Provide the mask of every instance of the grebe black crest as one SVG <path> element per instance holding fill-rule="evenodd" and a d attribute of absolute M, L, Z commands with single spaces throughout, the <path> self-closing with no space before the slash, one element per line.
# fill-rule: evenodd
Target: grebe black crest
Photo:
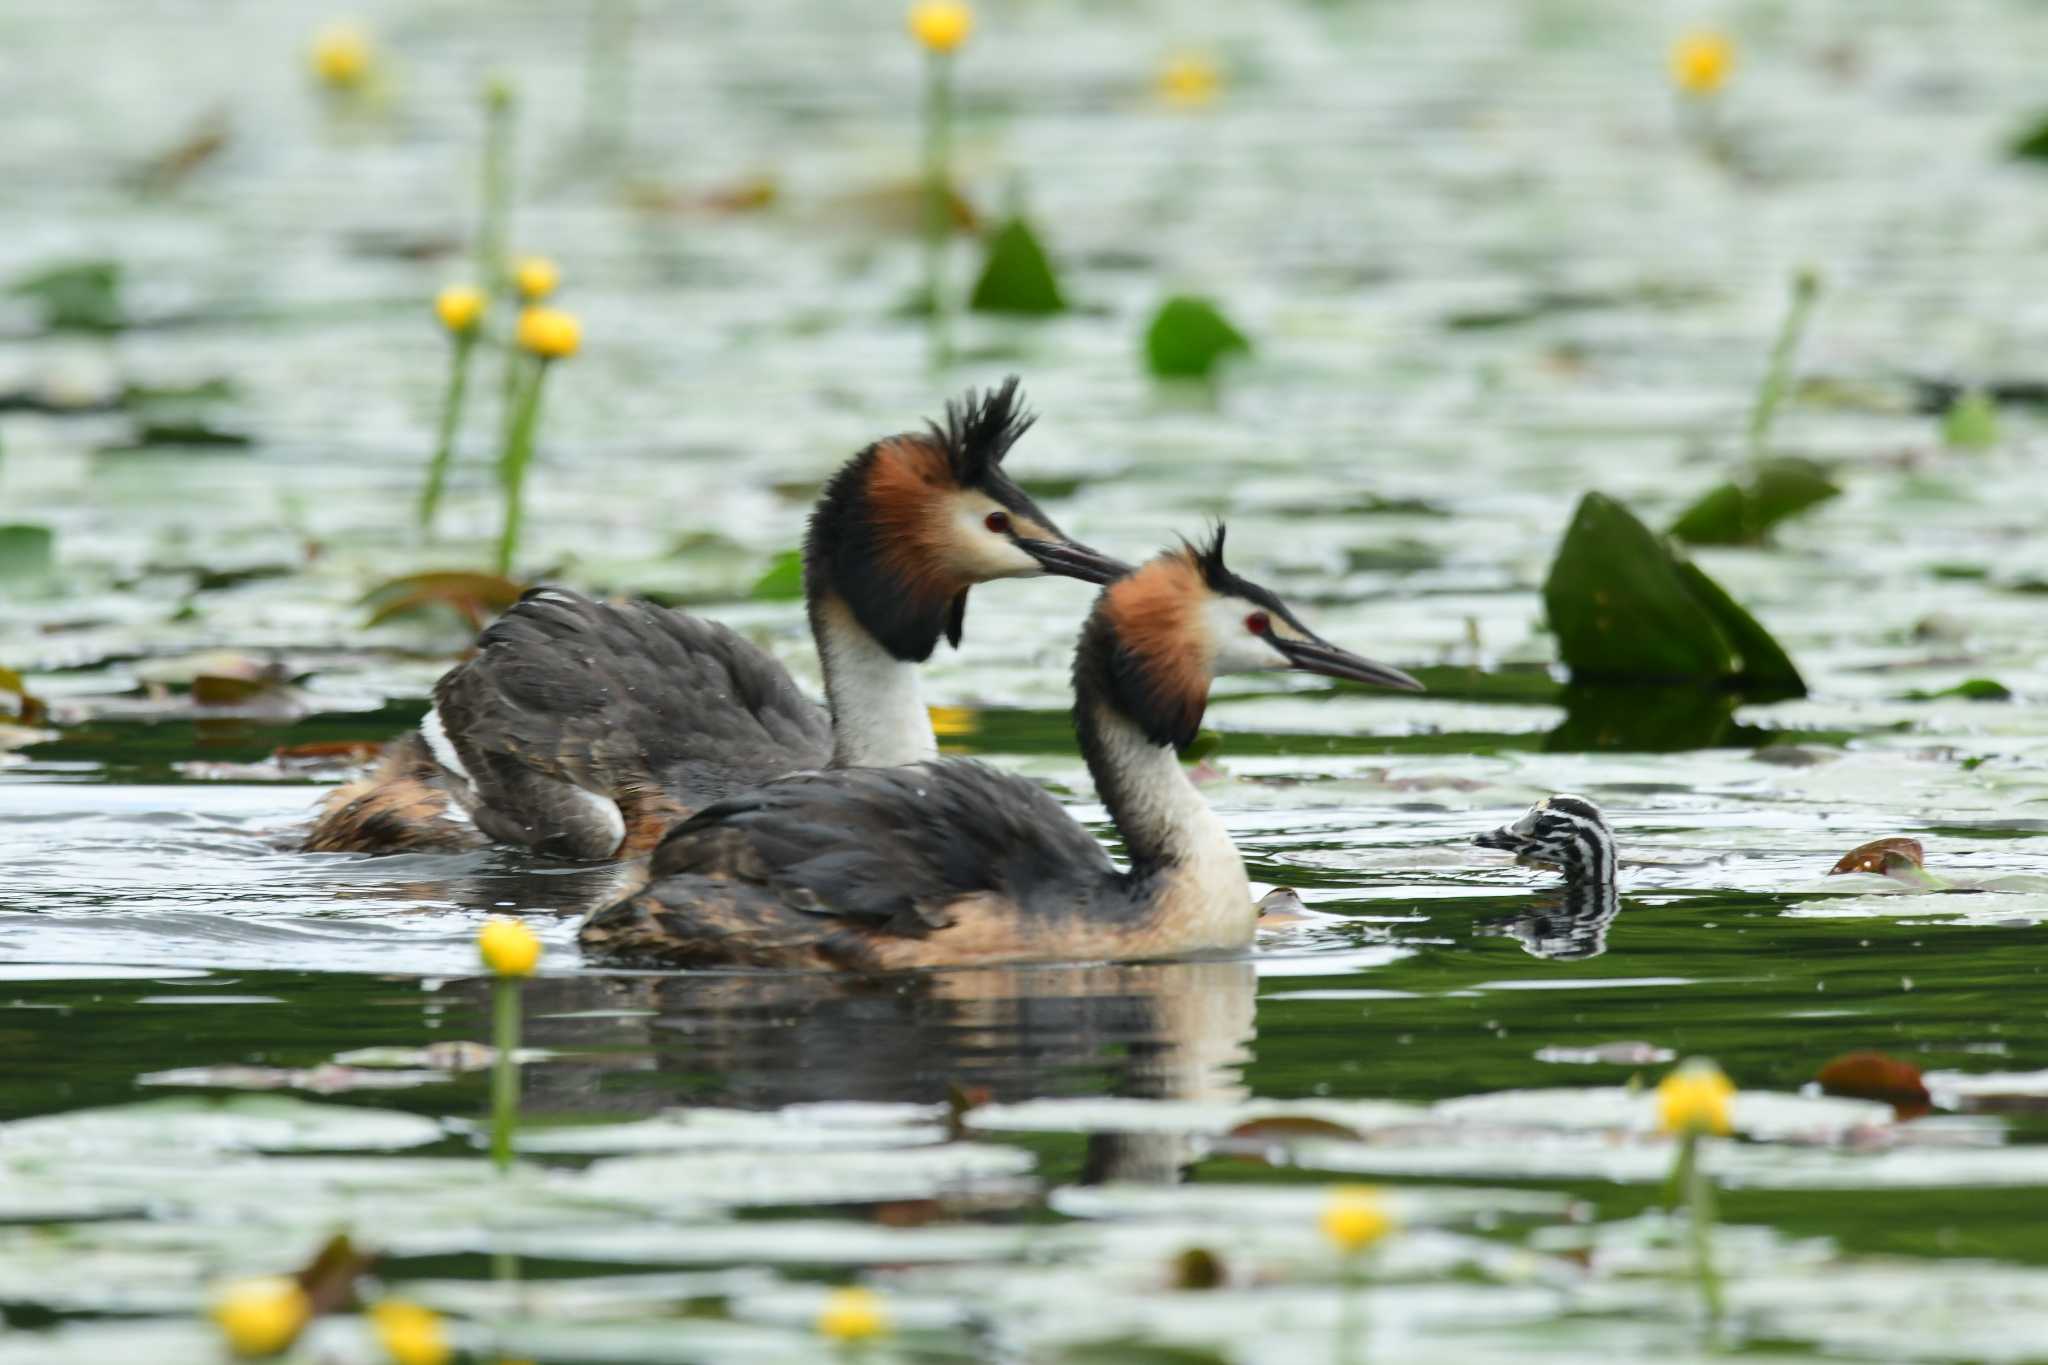
<path fill-rule="evenodd" d="M 1536 909 L 1485 926 L 1489 932 L 1516 938 L 1531 955 L 1558 960 L 1576 960 L 1597 956 L 1606 950 L 1606 931 L 1620 910 L 1615 841 L 1601 810 L 1583 797 L 1556 794 L 1539 801 L 1517 821 L 1472 838 L 1476 845 L 1514 853 L 1523 862 L 1558 868 L 1567 878 L 1563 896 Z"/>
<path fill-rule="evenodd" d="M 1226 569 L 1221 528 L 1207 544 L 1170 550 L 1105 588 L 1082 630 L 1074 664 L 1075 726 L 1083 756 L 1125 846 L 1129 865 L 1121 870 L 1044 788 L 967 759 L 795 774 L 711 806 L 675 829 L 655 852 L 646 889 L 592 915 L 580 934 L 587 949 L 608 958 L 664 964 L 876 969 L 1001 962 L 1145 959 L 1243 950 L 1251 941 L 1257 914 L 1239 853 L 1178 762 L 1177 750 L 1199 727 L 1211 683 L 1218 673 L 1289 668 L 1392 687 L 1419 688 L 1409 675 L 1342 650 L 1312 634 L 1275 595 Z"/>
<path fill-rule="evenodd" d="M 790 771 L 832 766 L 893 765 L 934 757 L 938 750 L 916 671 L 942 637 L 961 642 L 969 588 L 984 582 L 1051 574 L 1100 585 L 1129 567 L 1072 540 L 1003 471 L 1005 456 L 1032 424 L 1013 378 L 986 395 L 970 392 L 947 407 L 944 422 L 872 443 L 844 464 L 825 485 L 809 522 L 804 555 L 808 616 L 825 674 L 827 707 L 811 702 L 772 656 L 723 626 L 643 602 L 604 604 L 560 588 L 535 589 L 480 635 L 476 655 L 440 679 L 428 717 L 370 776 L 330 795 L 303 846 L 311 852 L 470 848 L 496 840 L 568 858 L 592 859 L 643 854 L 679 821 L 708 803 Z"/>

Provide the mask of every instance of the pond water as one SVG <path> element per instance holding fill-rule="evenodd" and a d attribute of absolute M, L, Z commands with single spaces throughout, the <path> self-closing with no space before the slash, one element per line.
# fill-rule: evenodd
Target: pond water
<path fill-rule="evenodd" d="M 1662 8 L 1599 0 L 1505 6 L 988 4 L 960 64 L 962 185 L 983 214 L 1028 209 L 1079 307 L 1046 323 L 960 319 L 943 369 L 902 304 L 920 280 L 917 245 L 878 220 L 879 193 L 914 173 L 918 65 L 892 6 L 635 4 L 625 151 L 605 158 L 584 144 L 587 7 L 363 4 L 387 63 L 379 109 L 333 109 L 308 88 L 302 55 L 321 5 L 68 0 L 0 13 L 12 122 L 0 145 L 0 278 L 86 257 L 120 262 L 124 329 L 49 333 L 24 299 L 0 310 L 0 521 L 51 527 L 58 571 L 0 585 L 0 660 L 49 703 L 49 719 L 0 736 L 0 1361 L 218 1360 L 201 1308 L 223 1278 L 294 1270 L 336 1229 L 379 1251 L 382 1282 L 449 1313 L 477 1359 L 629 1362 L 834 1359 L 810 1326 L 827 1284 L 875 1286 L 900 1330 L 872 1355 L 965 1360 L 1673 1360 L 1737 1348 L 1753 1359 L 2048 1360 L 2048 993 L 2048 717 L 2039 413 L 2008 404 L 1987 449 L 1947 445 L 1914 379 L 2034 380 L 2048 181 L 2002 151 L 2036 111 L 2048 13 L 2022 0 Z M 383 739 L 411 725 L 469 633 L 450 616 L 365 626 L 364 591 L 399 573 L 483 564 L 495 531 L 493 353 L 436 545 L 411 528 L 446 357 L 422 300 L 466 267 L 486 72 L 522 91 L 515 243 L 557 259 L 588 343 L 552 376 L 524 571 L 700 607 L 754 634 L 815 686 L 799 604 L 750 596 L 838 459 L 1013 371 L 1043 415 L 1013 467 L 1074 535 L 1131 558 L 1227 514 L 1235 567 L 1285 591 L 1328 637 L 1426 676 L 1415 698 L 1262 677 L 1219 687 L 1204 783 L 1260 884 L 1295 887 L 1312 911 L 1241 961 L 961 971 L 876 979 L 606 972 L 579 962 L 574 926 L 619 874 L 502 852 L 373 860 L 280 851 L 338 767 L 278 761 L 279 747 Z M 1729 472 L 1795 268 L 1827 280 L 1773 448 L 1827 462 L 1844 492 L 1755 547 L 1697 556 L 1792 652 L 1811 695 L 1764 707 L 1561 699 L 1539 586 L 1577 498 L 1597 487 L 1659 526 Z M 964 646 L 929 669 L 950 745 L 1042 779 L 1108 837 L 1061 712 L 1083 588 L 1044 581 L 977 590 Z M 1641 1089 L 1687 1055 L 1712 1056 L 1740 1085 L 1736 1139 L 1712 1143 L 1728 1315 L 1706 1331 L 1661 1188 L 1673 1154 Z M 504 1180 L 479 1157 L 490 1008 L 473 938 L 487 914 L 521 913 L 548 945 L 527 1000 L 526 1155 Z M 1604 926 L 1563 924 L 1555 881 L 1469 841 L 1554 790 L 1601 802 L 1622 842 L 1623 908 Z M 1138 337 L 1176 291 L 1212 295 L 1257 346 L 1212 392 L 1166 391 L 1143 374 Z M 1740 62 L 1708 131 L 1676 110 L 1663 64 L 1682 20 L 1728 28 Z M 1331 1184 L 1374 1182 L 1403 1225 L 1354 1276 L 1316 1231 Z M 1823 1063 L 1878 1048 L 1928 1072 L 1932 1114 L 1817 1093 Z M 1894 834 L 1921 840 L 1934 886 L 1827 871 L 1847 848 Z M 1177 50 L 1210 52 L 1225 75 L 1212 105 L 1166 108 L 1154 75 Z M 135 169 L 212 125 L 226 140 L 188 175 L 139 194 Z M 318 1322 L 303 1359 L 378 1359 L 358 1319 Z M 200 707 L 190 679 L 269 667 L 289 683 Z M 777 195 L 761 212 L 717 207 L 765 179 Z M 1985 677 L 2009 700 L 1933 695 Z"/>

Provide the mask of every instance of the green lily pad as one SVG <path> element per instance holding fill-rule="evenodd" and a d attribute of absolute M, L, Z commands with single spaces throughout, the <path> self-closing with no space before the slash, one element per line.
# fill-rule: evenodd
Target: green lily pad
<path fill-rule="evenodd" d="M 1574 681 L 1636 686 L 1726 682 L 1776 695 L 1804 695 L 1804 685 L 1781 647 L 1704 572 L 1680 557 L 1622 505 L 1599 493 L 1588 493 L 1581 502 L 1544 585 L 1545 608 Z"/>
<path fill-rule="evenodd" d="M 969 307 L 978 312 L 1039 316 L 1061 313 L 1067 308 L 1048 256 L 1028 222 L 1020 217 L 1005 223 L 990 240 L 984 266 L 970 296 Z"/>
<path fill-rule="evenodd" d="M 748 595 L 753 601 L 777 601 L 800 600 L 804 597 L 804 574 L 802 553 L 798 550 L 789 550 L 778 555 L 768 570 L 755 582 Z"/>
<path fill-rule="evenodd" d="M 1974 678 L 1945 689 L 1934 691 L 1917 690 L 1907 693 L 1902 700 L 1923 701 L 1941 699 L 1960 699 L 1985 702 L 2003 702 L 2012 700 L 2014 694 L 2008 687 L 1994 679 Z"/>
<path fill-rule="evenodd" d="M 13 524 L 0 526 L 0 580 L 36 578 L 44 576 L 51 570 L 54 560 L 54 532 L 41 525 Z"/>
<path fill-rule="evenodd" d="M 2048 160 L 2048 114 L 2040 117 L 2012 141 L 2008 149 L 2009 153 L 2014 159 Z"/>
<path fill-rule="evenodd" d="M 1682 513 L 1670 529 L 1670 534 L 1687 543 L 1706 545 L 1759 544 L 1776 524 L 1840 494 L 1840 490 L 1818 463 L 1798 457 L 1775 457 L 1760 461 L 1747 481 L 1724 483 L 1709 491 Z"/>
<path fill-rule="evenodd" d="M 1949 406 L 1942 419 L 1941 430 L 1944 443 L 1956 449 L 1985 449 L 1997 444 L 1999 434 L 1995 401 L 1983 389 L 1972 389 L 1963 393 Z"/>
<path fill-rule="evenodd" d="M 120 299 L 121 267 L 113 260 L 88 260 L 46 267 L 19 278 L 8 288 L 11 294 L 36 300 L 42 307 L 45 325 L 53 330 L 106 332 L 119 330 L 128 324 Z"/>
<path fill-rule="evenodd" d="M 1146 331 L 1145 348 L 1148 366 L 1154 376 L 1162 378 L 1209 379 L 1220 362 L 1231 354 L 1251 352 L 1251 343 L 1209 300 L 1184 294 L 1170 298 L 1163 305 Z"/>

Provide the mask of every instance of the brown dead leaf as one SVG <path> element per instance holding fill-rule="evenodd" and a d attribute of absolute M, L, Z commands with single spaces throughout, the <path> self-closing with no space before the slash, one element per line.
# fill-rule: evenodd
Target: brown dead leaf
<path fill-rule="evenodd" d="M 526 585 L 494 574 L 463 571 L 433 571 L 392 579 L 371 589 L 361 600 L 373 609 L 367 625 L 374 626 L 406 613 L 437 606 L 454 610 L 472 630 L 480 630 L 488 620 L 513 605 L 526 590 Z"/>
<path fill-rule="evenodd" d="M 1824 1092 L 1833 1095 L 1877 1100 L 1893 1104 L 1901 1119 L 1916 1117 L 1929 1111 L 1930 1097 L 1918 1067 L 1877 1051 L 1859 1051 L 1836 1057 L 1820 1068 L 1816 1078 Z"/>
<path fill-rule="evenodd" d="M 1227 1278 L 1224 1264 L 1219 1254 L 1200 1246 L 1184 1249 L 1171 1262 L 1169 1276 L 1172 1287 L 1186 1291 L 1204 1291 L 1220 1287 Z"/>
<path fill-rule="evenodd" d="M 1360 1136 L 1356 1131 L 1342 1124 L 1309 1116 L 1283 1115 L 1250 1120 L 1233 1127 L 1225 1136 L 1229 1139 L 1248 1142 L 1285 1142 L 1306 1139 L 1323 1139 L 1357 1141 Z"/>
<path fill-rule="evenodd" d="M 375 1256 L 357 1250 L 346 1234 L 336 1234 L 321 1247 L 312 1260 L 294 1276 L 310 1301 L 312 1316 L 338 1311 L 355 1303 L 357 1282 L 373 1265 Z"/>
<path fill-rule="evenodd" d="M 1847 852 L 1830 870 L 1829 875 L 1863 872 L 1884 875 L 1902 865 L 1924 869 L 1924 851 L 1919 841 L 1906 837 L 1896 836 L 1871 841 Z"/>
<path fill-rule="evenodd" d="M 29 692 L 21 675 L 13 670 L 0 667 L 0 693 L 9 694 L 15 698 L 13 718 L 29 728 L 38 726 L 47 718 L 47 708 L 44 702 Z"/>

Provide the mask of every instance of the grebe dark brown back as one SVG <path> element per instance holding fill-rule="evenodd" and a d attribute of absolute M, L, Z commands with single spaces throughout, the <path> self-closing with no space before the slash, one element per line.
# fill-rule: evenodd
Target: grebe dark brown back
<path fill-rule="evenodd" d="M 1128 567 L 1070 540 L 1002 470 L 1004 457 L 1032 423 L 1012 378 L 992 393 L 948 405 L 945 424 L 879 441 L 854 456 L 827 483 L 810 519 L 803 558 L 809 621 L 822 660 L 828 706 L 818 707 L 770 655 L 722 625 L 644 602 L 606 605 L 559 588 L 535 589 L 480 635 L 477 654 L 442 677 L 421 728 L 397 743 L 371 776 L 329 795 L 304 846 L 308 852 L 471 848 L 495 839 L 574 859 L 637 855 L 702 805 L 786 773 L 825 766 L 895 765 L 935 757 L 938 750 L 917 674 L 941 637 L 960 644 L 969 588 L 993 580 L 1054 574 L 1102 584 Z"/>
<path fill-rule="evenodd" d="M 1119 871 L 1096 840 L 1038 785 L 966 759 L 792 775 L 707 808 L 674 830 L 654 852 L 646 889 L 594 914 L 581 931 L 585 947 L 605 957 L 664 964 L 873 969 L 999 962 L 1153 958 L 1244 949 L 1252 940 L 1256 912 L 1240 853 L 1180 765 L 1176 751 L 1195 738 L 1214 676 L 1224 672 L 1292 668 L 1392 687 L 1419 688 L 1410 676 L 1317 639 L 1275 596 L 1225 567 L 1221 529 L 1207 547 L 1169 551 L 1104 590 L 1082 632 L 1074 664 L 1075 724 L 1083 756 L 1127 850 L 1129 868 Z"/>

